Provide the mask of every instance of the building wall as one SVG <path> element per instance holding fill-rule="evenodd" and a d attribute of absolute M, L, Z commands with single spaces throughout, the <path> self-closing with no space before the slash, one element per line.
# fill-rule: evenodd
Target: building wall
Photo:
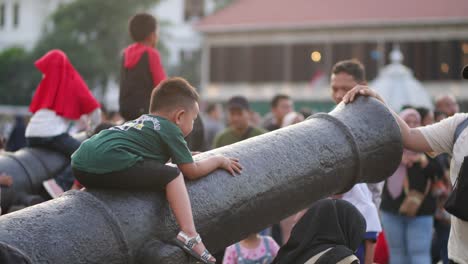
<path fill-rule="evenodd" d="M 3 26 L 0 25 L 0 50 L 13 46 L 21 46 L 29 50 L 32 49 L 40 37 L 45 25 L 45 22 L 48 17 L 57 7 L 64 0 L 0 0 L 0 21 L 2 20 L 1 16 L 3 15 Z M 14 23 L 15 17 L 15 5 L 17 10 L 17 24 Z M 1 9 L 5 10 L 1 13 Z"/>

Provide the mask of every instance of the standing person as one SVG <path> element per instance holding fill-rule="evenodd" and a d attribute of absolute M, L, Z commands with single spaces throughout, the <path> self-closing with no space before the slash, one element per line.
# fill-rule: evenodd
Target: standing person
<path fill-rule="evenodd" d="M 438 178 L 442 177 L 443 172 L 437 161 L 433 159 L 428 159 L 424 153 L 416 152 L 405 150 L 403 156 L 400 166 L 392 176 L 386 180 L 382 196 L 381 211 L 382 221 L 386 238 L 389 246 L 390 254 L 390 264 L 396 264 L 400 263 L 417 264 L 431 263 L 430 251 L 432 238 L 433 218 L 436 207 L 436 202 L 431 192 L 432 185 Z M 400 117 L 412 128 L 421 126 L 421 116 L 415 109 L 409 108 L 400 113 Z"/>
<path fill-rule="evenodd" d="M 167 200 L 175 216 L 178 225 L 181 230 L 173 241 L 193 257 L 206 263 L 215 263 L 215 260 L 206 249 L 195 228 L 190 201 L 184 179 L 194 180 L 205 176 L 218 168 L 226 170 L 233 175 L 242 171 L 237 159 L 229 158 L 219 155 L 209 157 L 199 161 L 194 161 L 184 138 L 192 131 L 194 120 L 198 117 L 199 108 L 198 103 L 199 97 L 196 91 L 188 82 L 181 78 L 173 78 L 163 81 L 152 93 L 149 113 L 119 126 L 104 130 L 84 142 L 72 157 L 72 164 L 76 177 L 84 187 L 109 189 L 165 191 Z M 177 167 L 165 165 L 170 159 Z"/>
<path fill-rule="evenodd" d="M 360 183 L 353 186 L 353 188 L 340 197 L 357 207 L 364 217 L 366 221 L 367 227 L 364 241 L 359 248 L 356 254 L 359 258 L 360 262 L 366 264 L 373 263 L 375 244 L 379 232 L 381 232 L 381 224 L 379 219 L 377 206 L 380 202 L 381 190 L 383 183 L 371 184 Z M 353 60 L 344 60 L 336 63 L 332 69 L 331 82 L 332 98 L 337 104 L 341 102 L 346 93 L 358 84 L 364 84 L 366 83 L 364 66 L 359 61 Z"/>
<path fill-rule="evenodd" d="M 246 139 L 260 135 L 267 132 L 262 129 L 251 126 L 250 121 L 250 106 L 248 101 L 245 97 L 241 96 L 234 96 L 229 99 L 227 103 L 228 116 L 228 121 L 229 125 L 226 129 L 215 137 L 213 145 L 213 148 L 217 148 L 236 143 Z M 221 264 L 224 257 L 224 248 L 215 254 L 215 256 L 218 260 L 217 264 Z"/>
<path fill-rule="evenodd" d="M 271 117 L 266 119 L 263 125 L 264 128 L 269 131 L 273 131 L 280 128 L 283 121 L 283 119 L 286 115 L 294 110 L 294 106 L 293 102 L 289 96 L 284 94 L 278 94 L 273 97 L 271 104 L 271 113 L 272 113 Z"/>
<path fill-rule="evenodd" d="M 31 103 L 29 109 L 33 114 L 26 128 L 25 135 L 29 147 L 39 147 L 48 149 L 59 152 L 69 159 L 71 155 L 79 146 L 80 142 L 72 137 L 68 132 L 72 122 L 78 120 L 84 115 L 88 123 L 89 132 L 92 132 L 96 126 L 100 123 L 101 117 L 100 105 L 91 93 L 86 84 L 79 74 L 74 68 L 68 59 L 65 53 L 59 50 L 52 50 L 47 53 L 41 58 L 35 62 L 35 66 L 43 73 L 43 78 L 36 90 Z M 43 185 L 50 195 L 54 198 L 61 194 L 65 190 L 70 189 L 74 181 L 74 178 L 69 165 L 63 173 L 59 173 L 59 177 L 43 182 Z"/>
<path fill-rule="evenodd" d="M 281 230 L 281 236 L 283 245 L 286 244 L 289 239 L 291 232 L 291 231 L 293 227 L 296 223 L 297 214 L 294 214 L 282 220 L 281 220 L 280 224 Z M 283 118 L 282 127 L 286 127 L 303 121 L 304 120 L 304 116 L 300 113 L 296 112 L 290 112 Z"/>
<path fill-rule="evenodd" d="M 129 22 L 129 32 L 134 43 L 125 48 L 120 75 L 120 89 L 119 104 L 121 116 L 126 120 L 133 120 L 148 112 L 150 102 L 149 99 L 152 91 L 166 76 L 158 50 L 155 48 L 159 37 L 157 19 L 150 14 L 140 13 L 132 17 Z"/>
<path fill-rule="evenodd" d="M 404 148 L 408 149 L 412 151 L 438 154 L 443 153 L 448 153 L 451 157 L 450 177 L 452 184 L 456 182 L 465 157 L 468 155 L 468 129 L 464 129 L 455 141 L 455 132 L 458 126 L 468 118 L 468 114 L 464 113 L 456 114 L 435 124 L 419 128 L 410 128 L 399 116 L 389 109 L 393 114 L 400 127 Z M 451 227 L 448 248 L 449 263 L 468 264 L 468 222 L 452 215 L 451 218 Z M 358 85 L 346 94 L 343 100 L 346 104 L 354 101 L 357 96 L 370 96 L 379 100 L 385 104 L 384 100 L 373 90 L 365 86 Z M 463 78 L 468 80 L 468 64 L 463 69 Z"/>
<path fill-rule="evenodd" d="M 223 264 L 270 264 L 276 256 L 279 249 L 278 244 L 269 236 L 262 236 L 256 233 L 250 234 L 247 238 L 233 245 L 229 246 L 226 250 L 223 261 Z"/>
<path fill-rule="evenodd" d="M 288 95 L 282 94 L 278 94 L 273 97 L 271 104 L 271 112 L 266 115 L 263 122 L 263 127 L 268 131 L 272 131 L 276 130 L 280 128 L 283 122 L 284 117 L 289 113 L 294 111 L 294 103 Z M 273 224 L 271 228 L 272 236 L 278 244 L 283 245 L 283 240 L 281 227 L 279 223 Z"/>
<path fill-rule="evenodd" d="M 364 238 L 366 227 L 366 222 L 361 213 L 353 205 L 344 200 L 324 199 L 314 203 L 295 226 L 292 231 L 290 239 L 285 245 L 281 247 L 273 263 L 276 264 L 340 264 L 358 264 L 359 260 L 354 254 Z"/>
<path fill-rule="evenodd" d="M 432 184 L 431 193 L 434 198 L 435 202 L 434 225 L 434 229 L 432 241 L 431 252 L 432 263 L 435 264 L 442 260 L 443 264 L 448 264 L 448 256 L 447 247 L 450 229 L 450 216 L 444 208 L 444 205 L 449 193 L 450 188 L 448 157 L 442 157 L 443 155 L 433 158 L 426 154 L 426 157 L 438 172 Z M 428 109 L 423 107 L 415 108 L 421 116 L 421 125 L 424 126 L 430 125 L 434 123 L 435 119 L 434 113 Z M 441 160 L 442 158 L 447 160 Z"/>
<path fill-rule="evenodd" d="M 439 96 L 436 100 L 436 110 L 441 112 L 445 114 L 449 117 L 459 112 L 459 106 L 454 96 L 452 95 L 441 95 L 443 96 Z"/>
<path fill-rule="evenodd" d="M 223 110 L 221 104 L 217 103 L 209 103 L 206 109 L 206 113 L 203 120 L 205 136 L 205 141 L 207 145 L 208 150 L 212 149 L 214 139 L 225 127 L 223 121 L 222 122 L 223 116 Z"/>
<path fill-rule="evenodd" d="M 250 125 L 250 106 L 248 101 L 245 97 L 241 96 L 234 96 L 228 100 L 227 104 L 228 114 L 228 119 L 229 127 L 215 137 L 213 148 L 217 148 L 235 143 L 253 137 L 260 135 L 266 132 L 265 130 Z"/>

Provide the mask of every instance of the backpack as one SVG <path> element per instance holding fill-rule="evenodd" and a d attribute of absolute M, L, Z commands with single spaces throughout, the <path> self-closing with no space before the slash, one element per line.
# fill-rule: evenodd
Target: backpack
<path fill-rule="evenodd" d="M 468 204 L 468 156 L 465 156 L 459 172 L 458 176 L 453 185 L 453 191 L 449 196 L 444 206 L 447 212 L 460 219 L 468 222 L 468 207 L 465 206 Z M 455 131 L 454 138 L 454 147 L 456 142 L 460 135 L 463 131 L 468 125 L 468 119 L 466 119 L 458 125 Z"/>

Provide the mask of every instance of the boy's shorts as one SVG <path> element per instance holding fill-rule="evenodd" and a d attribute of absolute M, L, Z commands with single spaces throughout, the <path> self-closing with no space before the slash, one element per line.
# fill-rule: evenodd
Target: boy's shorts
<path fill-rule="evenodd" d="M 89 173 L 81 170 L 73 169 L 74 175 L 81 185 L 90 188 L 112 189 L 131 190 L 164 190 L 167 184 L 181 174 L 180 170 L 176 167 L 169 166 L 153 160 L 144 160 L 138 162 L 130 168 L 124 170 L 102 174 Z"/>

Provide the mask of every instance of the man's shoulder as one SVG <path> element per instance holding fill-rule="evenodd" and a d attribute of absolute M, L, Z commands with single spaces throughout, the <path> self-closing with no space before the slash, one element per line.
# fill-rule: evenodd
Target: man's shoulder
<path fill-rule="evenodd" d="M 253 127 L 252 130 L 251 135 L 254 136 L 260 135 L 268 132 L 268 131 L 262 128 L 257 127 Z"/>
<path fill-rule="evenodd" d="M 228 127 L 229 128 L 226 128 L 219 133 L 216 137 L 216 138 L 221 139 L 221 138 L 230 137 L 234 136 L 234 133 L 232 129 Z"/>

